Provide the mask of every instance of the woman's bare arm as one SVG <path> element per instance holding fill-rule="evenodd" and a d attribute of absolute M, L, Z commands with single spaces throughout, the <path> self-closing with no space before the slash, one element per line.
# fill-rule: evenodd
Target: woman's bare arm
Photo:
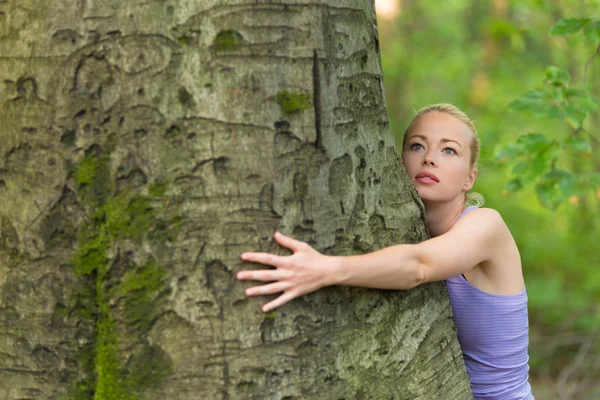
<path fill-rule="evenodd" d="M 445 234 L 418 244 L 404 244 L 388 247 L 378 251 L 362 255 L 342 257 L 333 257 L 322 255 L 307 244 L 277 233 L 274 238 L 283 246 L 292 250 L 294 254 L 290 256 L 278 256 L 266 253 L 243 253 L 241 259 L 276 267 L 270 270 L 240 271 L 237 276 L 239 280 L 253 280 L 271 283 L 246 289 L 247 296 L 265 295 L 283 292 L 279 297 L 263 306 L 265 312 L 278 307 L 301 295 L 315 291 L 322 287 L 332 285 L 346 285 L 385 289 L 410 289 L 422 283 L 441 280 L 463 273 L 491 257 L 495 245 L 500 240 L 506 227 L 499 214 L 492 209 L 478 209 L 466 215 L 454 225 L 452 229 Z"/>

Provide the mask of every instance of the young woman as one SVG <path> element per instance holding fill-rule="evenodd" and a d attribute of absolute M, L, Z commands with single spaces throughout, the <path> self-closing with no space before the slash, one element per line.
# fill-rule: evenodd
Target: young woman
<path fill-rule="evenodd" d="M 528 379 L 528 328 L 527 299 L 518 249 L 505 223 L 495 210 L 467 205 L 478 197 L 468 193 L 476 180 L 479 142 L 473 122 L 462 112 L 450 104 L 435 104 L 419 111 L 405 132 L 403 147 L 403 164 L 426 208 L 426 223 L 432 238 L 418 244 L 400 244 L 364 255 L 340 257 L 322 255 L 307 244 L 276 233 L 277 242 L 293 251 L 292 256 L 280 256 L 264 253 L 242 253 L 241 259 L 276 267 L 268 270 L 240 271 L 237 279 L 270 282 L 245 290 L 248 296 L 283 294 L 263 306 L 265 313 L 297 297 L 329 285 L 347 285 L 386 289 L 409 289 L 425 282 L 446 280 L 458 336 L 475 399 L 533 400 Z"/>

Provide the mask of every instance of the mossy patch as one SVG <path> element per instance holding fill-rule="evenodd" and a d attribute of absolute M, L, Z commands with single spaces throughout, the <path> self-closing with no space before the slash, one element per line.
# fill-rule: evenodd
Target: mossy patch
<path fill-rule="evenodd" d="M 217 51 L 230 51 L 234 50 L 239 47 L 243 43 L 243 39 L 242 35 L 238 32 L 234 30 L 225 30 L 219 32 L 216 36 L 213 43 L 213 48 Z"/>
<path fill-rule="evenodd" d="M 110 172 L 108 168 L 109 158 L 107 155 L 96 155 L 90 154 L 85 156 L 82 162 L 75 168 L 74 178 L 79 190 L 79 192 L 85 203 L 90 206 L 95 206 L 103 202 L 109 196 L 113 189 L 110 179 Z"/>
<path fill-rule="evenodd" d="M 133 356 L 128 364 L 127 369 L 131 371 L 127 379 L 128 386 L 137 391 L 146 390 L 156 386 L 165 378 L 171 374 L 172 370 L 172 362 L 169 356 L 159 348 L 154 346 L 146 345 Z"/>
<path fill-rule="evenodd" d="M 121 379 L 122 375 L 122 369 L 118 354 L 119 350 L 116 335 L 116 330 L 115 323 L 108 309 L 108 305 L 104 302 L 102 306 L 101 316 L 97 324 L 97 336 L 95 350 L 95 370 L 97 381 L 94 396 L 94 400 L 134 400 L 135 398 L 129 393 Z"/>
<path fill-rule="evenodd" d="M 163 269 L 154 260 L 150 260 L 145 265 L 132 270 L 127 271 L 121 283 L 120 290 L 125 299 L 125 320 L 126 324 L 139 332 L 145 332 L 150 328 L 155 312 L 154 302 L 156 298 L 166 287 L 166 275 Z"/>
<path fill-rule="evenodd" d="M 153 183 L 148 186 L 148 194 L 153 197 L 160 197 L 164 196 L 168 188 L 168 182 L 164 181 L 158 181 Z"/>
<path fill-rule="evenodd" d="M 184 35 L 181 36 L 177 38 L 177 42 L 182 46 L 188 46 L 192 43 L 193 39 L 192 37 Z"/>
<path fill-rule="evenodd" d="M 277 94 L 275 99 L 276 103 L 280 105 L 281 111 L 285 114 L 291 114 L 299 112 L 309 108 L 312 106 L 312 100 L 310 94 L 300 93 L 293 93 L 286 91 L 282 91 Z"/>
<path fill-rule="evenodd" d="M 138 195 L 133 195 L 126 191 L 116 196 L 109 199 L 104 207 L 105 217 L 105 221 L 108 232 L 113 238 L 125 238 L 139 239 L 146 233 L 152 224 L 155 217 L 156 212 L 153 208 L 151 199 Z"/>
<path fill-rule="evenodd" d="M 264 318 L 269 320 L 273 320 L 275 319 L 277 315 L 276 311 L 271 311 L 263 314 Z"/>
<path fill-rule="evenodd" d="M 99 231 L 91 233 L 83 233 L 82 236 L 87 236 L 81 240 L 78 251 L 73 260 L 76 272 L 79 277 L 89 275 L 94 271 L 105 268 L 106 262 L 106 253 L 108 241 L 103 229 L 100 229 Z"/>
<path fill-rule="evenodd" d="M 78 248 L 71 261 L 82 286 L 75 291 L 73 311 L 75 316 L 90 322 L 89 329 L 94 332 L 91 342 L 82 346 L 81 365 L 82 377 L 74 386 L 72 397 L 76 399 L 113 400 L 136 400 L 140 398 L 135 394 L 149 385 L 154 385 L 170 373 L 171 367 L 169 356 L 144 342 L 141 336 L 150 329 L 158 310 L 157 303 L 168 288 L 166 274 L 163 268 L 154 260 L 126 271 L 121 279 L 122 270 L 110 268 L 110 261 L 107 255 L 109 249 L 123 240 L 140 240 L 162 223 L 166 232 L 178 231 L 183 219 L 177 216 L 168 221 L 161 217 L 169 203 L 155 200 L 166 192 L 167 183 L 158 183 L 147 189 L 152 198 L 128 189 L 115 194 L 114 185 L 110 177 L 109 156 L 97 153 L 86 156 L 75 168 L 73 176 L 78 188 L 78 197 L 86 203 L 91 219 L 77 232 Z M 133 339 L 136 349 L 131 356 L 137 361 L 125 367 L 120 357 L 119 338 L 117 332 L 126 332 L 128 344 Z M 122 315 L 114 306 L 122 301 L 123 307 Z M 118 287 L 114 285 L 115 278 L 120 280 Z M 125 331 L 118 325 L 124 323 Z"/>

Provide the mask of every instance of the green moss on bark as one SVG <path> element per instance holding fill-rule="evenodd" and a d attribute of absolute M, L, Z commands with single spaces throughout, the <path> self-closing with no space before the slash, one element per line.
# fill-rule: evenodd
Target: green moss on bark
<path fill-rule="evenodd" d="M 126 272 L 120 287 L 121 293 L 125 300 L 125 321 L 127 325 L 134 328 L 140 332 L 145 332 L 150 329 L 153 318 L 155 314 L 154 309 L 154 302 L 156 298 L 166 287 L 166 275 L 163 269 L 153 260 L 151 260 L 143 266 Z"/>
<path fill-rule="evenodd" d="M 110 180 L 110 172 L 108 167 L 109 159 L 108 155 L 95 155 L 91 154 L 85 156 L 82 162 L 75 168 L 74 179 L 78 187 L 80 195 L 88 206 L 96 206 L 104 202 L 113 190 L 113 186 Z"/>
<path fill-rule="evenodd" d="M 171 221 L 164 221 L 159 218 L 162 211 L 161 205 L 151 198 L 132 191 L 124 191 L 116 194 L 109 173 L 109 156 L 86 156 L 75 169 L 74 178 L 79 189 L 78 195 L 89 208 L 92 217 L 78 232 L 78 248 L 71 261 L 77 275 L 82 281 L 82 288 L 75 297 L 77 316 L 94 322 L 95 330 L 92 342 L 82 348 L 82 378 L 75 386 L 72 397 L 78 399 L 111 400 L 137 400 L 139 391 L 150 385 L 154 385 L 171 372 L 171 366 L 168 356 L 144 342 L 140 337 L 151 328 L 156 312 L 156 302 L 168 287 L 165 270 L 152 259 L 142 266 L 135 266 L 125 273 L 118 287 L 108 283 L 111 273 L 107 252 L 112 246 L 125 239 L 140 240 L 162 222 L 164 231 L 177 231 L 181 223 L 179 216 Z M 124 332 L 117 328 L 121 318 L 126 327 L 125 331 L 138 343 L 132 357 L 137 361 L 125 367 L 119 355 L 119 337 L 117 332 Z M 166 183 L 161 183 L 147 189 L 151 195 L 162 196 L 166 191 Z M 116 318 L 118 314 L 112 308 L 121 301 L 124 306 L 122 317 Z"/>
<path fill-rule="evenodd" d="M 153 197 L 160 197 L 164 196 L 168 188 L 168 182 L 164 181 L 158 181 L 149 185 L 148 190 L 148 194 Z"/>
<path fill-rule="evenodd" d="M 309 108 L 312 106 L 312 100 L 310 94 L 300 93 L 293 93 L 286 91 L 282 91 L 277 94 L 275 99 L 281 110 L 285 114 L 291 114 L 299 112 Z"/>
<path fill-rule="evenodd" d="M 238 32 L 233 30 L 227 30 L 223 31 L 220 31 L 215 38 L 213 44 L 213 48 L 217 51 L 230 51 L 234 50 L 239 47 L 242 43 L 243 39 L 242 35 Z"/>

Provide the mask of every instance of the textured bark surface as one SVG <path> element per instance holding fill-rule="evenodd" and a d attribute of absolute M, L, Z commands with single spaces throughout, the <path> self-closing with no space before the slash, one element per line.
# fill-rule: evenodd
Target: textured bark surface
<path fill-rule="evenodd" d="M 275 229 L 307 242 L 328 254 L 358 254 L 396 243 L 421 241 L 426 237 L 421 206 L 405 175 L 387 122 L 373 4 L 368 0 L 305 1 L 111 0 L 0 0 L 0 288 L 0 399 L 439 399 L 468 399 L 471 395 L 443 284 L 431 284 L 406 293 L 333 287 L 303 297 L 266 316 L 259 311 L 264 299 L 247 299 L 233 275 L 245 267 L 238 258 L 241 251 L 260 250 L 284 253 L 271 239 Z"/>

